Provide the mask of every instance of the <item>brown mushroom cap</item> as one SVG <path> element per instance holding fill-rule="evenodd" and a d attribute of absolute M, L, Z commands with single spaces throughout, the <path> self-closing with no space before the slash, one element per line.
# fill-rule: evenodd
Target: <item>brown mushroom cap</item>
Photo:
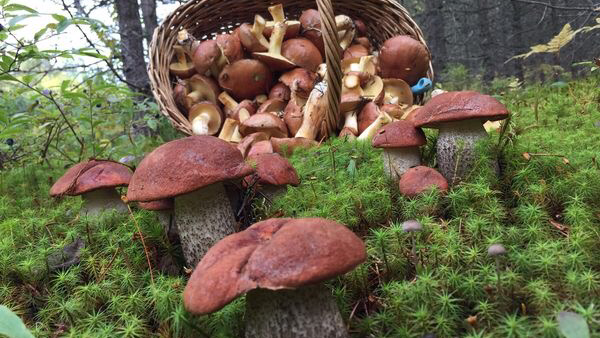
<path fill-rule="evenodd" d="M 275 137 L 270 139 L 273 146 L 274 152 L 278 153 L 283 156 L 291 156 L 296 149 L 307 149 L 318 146 L 318 142 L 314 140 L 309 139 L 300 137 L 290 138 L 275 138 Z"/>
<path fill-rule="evenodd" d="M 263 132 L 258 132 L 245 136 L 242 140 L 237 146 L 238 149 L 244 158 L 246 158 L 253 145 L 254 144 L 261 141 L 265 141 L 269 140 L 269 135 Z"/>
<path fill-rule="evenodd" d="M 269 91 L 268 99 L 277 99 L 285 101 L 289 101 L 291 92 L 288 86 L 280 82 L 279 82 L 272 87 L 270 93 Z"/>
<path fill-rule="evenodd" d="M 257 113 L 242 123 L 239 130 L 242 135 L 248 135 L 260 131 L 264 132 L 273 137 L 287 137 L 288 131 L 286 126 L 283 120 L 272 114 L 268 113 Z"/>
<path fill-rule="evenodd" d="M 286 106 L 287 105 L 285 101 L 278 99 L 268 99 L 258 108 L 257 113 L 270 113 L 277 116 L 283 116 L 283 111 L 285 110 Z"/>
<path fill-rule="evenodd" d="M 410 85 L 416 84 L 420 78 L 425 76 L 429 67 L 430 55 L 428 50 L 422 43 L 407 35 L 400 35 L 385 41 L 379 55 L 379 65 L 382 78 L 401 78 Z"/>
<path fill-rule="evenodd" d="M 369 51 L 368 48 L 360 44 L 354 44 L 349 47 L 345 50 L 343 55 L 343 59 L 356 58 L 358 58 L 369 55 Z"/>
<path fill-rule="evenodd" d="M 285 20 L 287 27 L 284 37 L 285 40 L 296 38 L 299 34 L 301 29 L 301 22 L 294 20 Z M 274 27 L 274 21 L 268 21 L 263 32 L 263 33 L 266 38 L 270 38 L 272 34 Z"/>
<path fill-rule="evenodd" d="M 178 81 L 173 90 L 173 97 L 178 109 L 182 112 L 184 116 L 187 116 L 187 110 L 185 97 L 187 96 L 189 92 L 184 81 Z"/>
<path fill-rule="evenodd" d="M 130 182 L 127 197 L 129 201 L 153 201 L 173 197 L 192 192 L 210 184 L 244 177 L 253 172 L 252 168 L 245 163 L 239 151 L 227 142 L 212 136 L 191 136 L 163 144 L 150 153 L 141 161 Z"/>
<path fill-rule="evenodd" d="M 290 100 L 285 108 L 284 112 L 284 116 L 283 118 L 286 125 L 291 135 L 295 135 L 301 127 L 303 120 L 304 113 L 302 107 L 298 105 L 296 100 Z"/>
<path fill-rule="evenodd" d="M 307 39 L 303 38 L 295 38 L 283 42 L 282 49 L 282 55 L 289 60 L 298 66 L 306 69 L 312 72 L 316 72 L 317 68 L 323 61 L 322 55 L 313 43 Z"/>
<path fill-rule="evenodd" d="M 229 113 L 229 116 L 234 119 L 238 121 L 240 121 L 240 119 L 239 114 L 242 109 L 244 109 L 248 112 L 250 116 L 254 115 L 257 112 L 256 109 L 254 102 L 250 100 L 243 100 L 238 104 L 234 110 Z"/>
<path fill-rule="evenodd" d="M 304 11 L 303 11 L 299 19 L 301 26 L 301 34 L 315 45 L 322 55 L 325 55 L 324 41 L 322 37 L 321 28 L 321 24 L 320 15 L 318 11 L 314 9 L 309 9 Z"/>
<path fill-rule="evenodd" d="M 194 66 L 196 70 L 199 74 L 204 74 L 216 63 L 218 59 L 221 55 L 221 50 L 220 50 L 216 40 L 207 40 L 200 43 L 193 53 L 193 57 L 192 58 Z"/>
<path fill-rule="evenodd" d="M 220 108 L 215 104 L 209 101 L 205 101 L 197 103 L 190 108 L 189 113 L 188 120 L 192 123 L 195 118 L 202 114 L 208 114 L 210 118 L 207 124 L 207 134 L 212 135 L 216 134 L 219 130 L 224 120 L 224 115 Z"/>
<path fill-rule="evenodd" d="M 359 37 L 363 37 L 367 35 L 368 31 L 366 24 L 362 20 L 358 19 L 355 19 L 354 21 L 354 25 L 356 29 L 357 33 L 357 34 Z"/>
<path fill-rule="evenodd" d="M 272 74 L 268 67 L 260 61 L 249 59 L 242 59 L 226 66 L 219 76 L 219 85 L 228 92 L 237 100 L 252 99 L 261 94 L 268 94 L 272 80 Z"/>
<path fill-rule="evenodd" d="M 484 122 L 488 120 L 493 121 L 499 120 L 507 118 L 509 113 L 506 107 L 493 97 L 473 91 L 460 91 L 456 92 L 448 92 L 435 96 L 422 107 L 415 112 L 411 119 L 414 122 L 415 126 L 422 127 L 438 128 L 440 124 L 471 119 L 478 119 Z"/>
<path fill-rule="evenodd" d="M 414 147 L 418 147 L 426 144 L 426 138 L 424 133 L 420 128 L 416 128 L 411 122 L 404 120 L 399 120 L 386 125 L 378 131 L 372 141 L 372 146 L 378 148 L 393 148 Z"/>
<path fill-rule="evenodd" d="M 184 303 L 187 310 L 197 314 L 207 314 L 218 310 L 245 292 L 257 288 L 274 290 L 295 288 L 324 281 L 347 272 L 366 260 L 365 244 L 347 227 L 336 222 L 317 218 L 306 219 L 271 219 L 257 223 L 245 230 L 226 237 L 210 249 L 198 264 L 184 290 Z"/>
<path fill-rule="evenodd" d="M 448 189 L 448 181 L 438 172 L 435 169 L 423 166 L 418 166 L 409 169 L 402 175 L 399 181 L 399 189 L 402 195 L 411 198 L 415 197 L 429 189 L 433 186 L 435 186 L 442 192 L 446 192 Z"/>
<path fill-rule="evenodd" d="M 99 189 L 116 187 L 128 185 L 132 176 L 132 172 L 127 166 L 113 161 L 93 160 L 89 160 L 77 164 L 68 169 L 63 176 L 56 181 L 50 190 L 50 196 L 56 197 L 65 195 L 76 196 Z"/>
<path fill-rule="evenodd" d="M 403 106 L 394 104 L 383 104 L 380 108 L 381 111 L 385 112 L 393 118 L 397 119 L 401 119 L 404 114 L 405 110 L 404 110 Z"/>
<path fill-rule="evenodd" d="M 250 52 L 266 52 L 268 49 L 268 41 L 265 39 L 260 39 L 252 32 L 253 26 L 244 22 L 239 28 L 238 32 L 238 36 L 242 45 L 246 49 Z"/>
<path fill-rule="evenodd" d="M 174 199 L 170 198 L 171 199 L 164 199 L 155 201 L 145 202 L 138 202 L 138 206 L 142 209 L 151 211 L 155 211 L 172 210 L 174 207 Z"/>
<path fill-rule="evenodd" d="M 227 59 L 228 63 L 232 63 L 243 58 L 243 51 L 242 46 L 240 40 L 236 34 L 221 34 L 216 37 L 216 42 L 222 53 L 225 57 Z"/>
<path fill-rule="evenodd" d="M 305 99 L 309 97 L 310 93 L 313 89 L 317 80 L 317 74 L 309 71 L 303 68 L 296 68 L 281 75 L 279 81 L 288 86 L 290 90 L 300 97 Z"/>
<path fill-rule="evenodd" d="M 265 153 L 257 155 L 249 156 L 248 161 L 256 170 L 254 175 L 258 177 L 258 184 L 265 185 L 273 185 L 277 186 L 286 185 L 298 186 L 300 184 L 297 172 L 288 160 L 276 153 Z"/>
<path fill-rule="evenodd" d="M 379 109 L 375 103 L 369 101 L 363 108 L 357 116 L 358 128 L 359 136 L 365 130 L 376 120 L 379 115 Z"/>
<path fill-rule="evenodd" d="M 274 153 L 274 151 L 271 143 L 270 140 L 263 140 L 265 141 L 260 141 L 256 142 L 253 144 L 248 152 L 247 158 L 254 156 L 256 156 L 262 154 L 267 154 Z"/>

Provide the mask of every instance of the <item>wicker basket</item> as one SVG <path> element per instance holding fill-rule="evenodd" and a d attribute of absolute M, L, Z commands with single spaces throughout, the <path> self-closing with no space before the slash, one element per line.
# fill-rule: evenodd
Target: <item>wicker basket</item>
<path fill-rule="evenodd" d="M 202 40 L 211 38 L 221 33 L 229 33 L 243 22 L 253 22 L 255 13 L 269 18 L 268 8 L 274 1 L 258 0 L 190 0 L 168 16 L 154 32 L 149 54 L 150 58 L 148 70 L 153 93 L 163 114 L 167 116 L 175 128 L 191 136 L 191 125 L 183 113 L 177 108 L 173 96 L 174 77 L 169 74 L 169 66 L 173 57 L 173 47 L 177 40 L 177 32 L 181 29 L 186 29 L 193 35 Z M 354 19 L 361 19 L 366 23 L 370 40 L 375 48 L 379 48 L 385 40 L 399 34 L 409 34 L 427 46 L 421 30 L 401 5 L 395 0 L 338 0 L 332 5 L 331 0 L 316 0 L 317 7 L 321 13 L 322 31 L 326 50 L 328 93 L 328 113 L 321 127 L 321 134 L 329 134 L 337 128 L 339 121 L 338 110 L 341 93 L 341 56 L 337 48 L 331 48 L 338 45 L 334 14 L 345 14 Z M 298 18 L 303 10 L 315 7 L 315 0 L 279 0 L 274 2 L 283 3 L 287 18 Z M 433 69 L 430 62 L 428 77 L 433 80 Z"/>

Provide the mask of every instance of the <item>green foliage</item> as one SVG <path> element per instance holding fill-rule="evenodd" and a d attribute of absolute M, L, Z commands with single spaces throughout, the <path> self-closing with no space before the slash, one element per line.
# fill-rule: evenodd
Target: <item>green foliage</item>
<path fill-rule="evenodd" d="M 4 305 L 0 305 L 0 335 L 4 335 L 10 338 L 34 338 L 31 334 L 27 329 L 21 320 L 17 315 Z"/>

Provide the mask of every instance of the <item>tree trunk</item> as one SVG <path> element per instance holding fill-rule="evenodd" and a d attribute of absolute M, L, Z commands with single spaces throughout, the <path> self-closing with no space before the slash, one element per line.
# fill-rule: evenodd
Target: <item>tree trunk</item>
<path fill-rule="evenodd" d="M 139 11 L 139 6 L 137 0 L 115 0 L 115 4 L 116 12 L 118 17 L 119 31 L 121 42 L 121 59 L 123 63 L 123 71 L 126 79 L 132 90 L 147 94 L 150 92 L 149 80 L 144 57 L 143 37 L 143 33 Z"/>
<path fill-rule="evenodd" d="M 431 30 L 430 35 L 431 39 L 430 43 L 432 44 L 431 49 L 435 50 L 435 54 L 432 53 L 434 68 L 438 74 L 442 74 L 447 59 L 446 34 L 446 27 L 444 15 L 444 0 L 431 0 L 427 2 L 428 10 L 428 16 L 431 20 L 429 27 Z"/>
<path fill-rule="evenodd" d="M 489 84 L 494 78 L 493 49 L 492 39 L 490 32 L 488 10 L 488 0 L 481 0 L 476 2 L 478 11 L 477 15 L 478 27 L 480 35 L 482 61 L 483 79 L 485 84 Z"/>
<path fill-rule="evenodd" d="M 512 56 L 516 55 L 521 54 L 523 41 L 523 26 L 521 22 L 521 7 L 517 1 L 511 1 L 511 25 L 510 27 L 512 31 L 511 36 L 511 47 Z M 524 81 L 524 72 L 522 59 L 518 58 L 511 61 L 514 65 L 514 71 L 516 76 L 520 81 Z"/>
<path fill-rule="evenodd" d="M 142 13 L 144 26 L 144 33 L 146 41 L 149 47 L 153 34 L 158 25 L 158 21 L 156 11 L 156 0 L 140 0 L 140 5 Z"/>

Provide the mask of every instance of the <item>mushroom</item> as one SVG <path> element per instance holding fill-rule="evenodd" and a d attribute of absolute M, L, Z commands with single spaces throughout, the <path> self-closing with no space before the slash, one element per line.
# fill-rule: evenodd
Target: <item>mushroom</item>
<path fill-rule="evenodd" d="M 354 44 L 349 47 L 345 50 L 343 55 L 343 59 L 358 58 L 362 57 L 367 56 L 369 55 L 369 51 L 368 48 L 360 44 Z"/>
<path fill-rule="evenodd" d="M 400 79 L 383 79 L 385 96 L 383 102 L 385 104 L 392 104 L 399 105 L 412 106 L 414 101 L 413 94 L 411 88 L 404 80 Z"/>
<path fill-rule="evenodd" d="M 253 103 L 249 100 L 245 100 L 239 103 L 234 100 L 227 92 L 222 92 L 218 97 L 219 101 L 224 105 L 227 116 L 231 117 L 241 123 L 251 116 L 256 113 L 256 109 Z"/>
<path fill-rule="evenodd" d="M 195 314 L 207 314 L 217 311 L 246 292 L 246 337 L 270 338 L 275 337 L 297 338 L 304 337 L 347 337 L 346 328 L 331 292 L 322 282 L 349 271 L 366 260 L 365 244 L 350 230 L 337 222 L 316 218 L 303 219 L 270 219 L 255 224 L 243 231 L 229 236 L 212 247 L 193 272 L 184 290 L 184 305 L 187 310 Z"/>
<path fill-rule="evenodd" d="M 127 200 L 144 202 L 170 198 L 175 198 L 175 221 L 179 231 L 183 251 L 187 266 L 194 267 L 211 246 L 224 237 L 235 232 L 236 222 L 222 182 L 240 179 L 252 173 L 253 169 L 245 163 L 239 151 L 227 142 L 211 136 L 191 136 L 163 144 L 146 156 L 140 163 L 131 180 L 127 195 Z"/>
<path fill-rule="evenodd" d="M 358 19 L 355 19 L 354 22 L 354 26 L 357 32 L 357 36 L 361 37 L 365 37 L 367 35 L 368 31 L 366 24 L 362 20 Z"/>
<path fill-rule="evenodd" d="M 268 99 L 262 104 L 261 105 L 257 111 L 257 115 L 259 113 L 269 113 L 274 115 L 282 119 L 284 115 L 284 111 L 287 105 L 285 101 L 278 99 Z"/>
<path fill-rule="evenodd" d="M 283 83 L 279 82 L 272 87 L 270 93 L 269 91 L 268 99 L 277 99 L 285 101 L 289 101 L 291 92 L 289 87 Z"/>
<path fill-rule="evenodd" d="M 127 205 L 121 200 L 120 194 L 114 188 L 128 185 L 132 176 L 131 170 L 126 166 L 117 162 L 105 160 L 93 160 L 81 162 L 69 168 L 65 174 L 54 183 L 50 190 L 50 196 L 55 197 L 61 197 L 65 195 L 72 196 L 77 196 L 81 195 L 84 202 L 82 209 L 83 214 L 90 216 L 96 215 L 104 211 L 113 210 L 123 213 L 128 211 Z"/>
<path fill-rule="evenodd" d="M 416 232 L 418 232 L 422 231 L 422 227 L 421 223 L 416 220 L 409 220 L 402 223 L 402 228 L 403 232 L 408 233 L 410 233 L 409 234 L 411 238 L 411 256 L 413 259 L 413 263 L 415 267 L 417 266 L 416 249 Z"/>
<path fill-rule="evenodd" d="M 472 168 L 475 160 L 475 145 L 477 141 L 489 136 L 482 125 L 488 120 L 493 121 L 504 119 L 509 115 L 508 111 L 504 105 L 491 96 L 485 95 L 472 91 L 462 91 L 458 92 L 447 92 L 434 97 L 414 113 L 412 120 L 417 127 L 434 128 L 440 129 L 436 147 L 437 151 L 436 157 L 440 172 L 448 181 L 451 186 L 464 179 Z M 494 160 L 494 167 L 498 162 Z"/>
<path fill-rule="evenodd" d="M 273 147 L 274 152 L 278 153 L 283 156 L 288 157 L 292 156 L 294 151 L 297 149 L 307 149 L 312 148 L 318 146 L 318 143 L 316 141 L 304 138 L 296 137 L 294 138 L 271 138 L 271 142 Z"/>
<path fill-rule="evenodd" d="M 434 187 L 438 189 L 442 193 L 448 192 L 448 181 L 437 171 L 435 169 L 423 166 L 417 166 L 407 170 L 401 177 L 399 183 L 399 190 L 402 195 L 409 198 L 413 198 Z"/>
<path fill-rule="evenodd" d="M 209 101 L 205 101 L 193 105 L 190 109 L 188 119 L 192 126 L 192 131 L 194 135 L 214 135 L 218 133 L 223 121 L 223 114 L 220 108 L 215 104 Z"/>
<path fill-rule="evenodd" d="M 249 186 L 255 183 L 254 187 L 270 201 L 272 201 L 279 196 L 286 192 L 286 185 L 298 186 L 300 183 L 296 170 L 287 159 L 276 153 L 262 153 L 264 154 L 253 155 L 248 157 L 247 162 L 255 168 L 255 173 L 244 179 L 245 184 Z"/>
<path fill-rule="evenodd" d="M 252 26 L 248 24 L 241 24 L 239 31 L 239 38 L 244 48 L 250 52 L 264 52 L 268 51 L 269 41 L 264 37 L 263 32 L 265 28 L 266 21 L 263 17 L 259 15 L 255 15 L 254 23 Z"/>
<path fill-rule="evenodd" d="M 488 252 L 488 256 L 493 257 L 495 261 L 496 266 L 497 282 L 497 288 L 498 292 L 501 292 L 501 277 L 500 256 L 506 255 L 506 250 L 504 246 L 501 244 L 492 244 L 488 249 L 487 254 Z"/>
<path fill-rule="evenodd" d="M 216 41 L 217 45 L 221 52 L 221 55 L 217 62 L 219 69 L 222 69 L 226 64 L 230 64 L 243 58 L 243 51 L 241 43 L 238 35 L 234 34 L 221 34 L 216 37 Z"/>
<path fill-rule="evenodd" d="M 187 115 L 187 110 L 185 98 L 188 94 L 189 92 L 186 86 L 187 86 L 186 82 L 182 80 L 178 80 L 174 88 L 173 89 L 173 97 L 177 107 L 184 115 Z"/>
<path fill-rule="evenodd" d="M 228 142 L 237 143 L 241 140 L 241 135 L 239 135 L 239 123 L 237 120 L 230 118 L 226 118 L 222 128 L 219 134 L 218 138 Z M 237 131 L 237 135 L 233 135 L 236 133 Z"/>
<path fill-rule="evenodd" d="M 298 66 L 306 69 L 312 72 L 316 72 L 317 68 L 323 61 L 323 57 L 315 45 L 307 39 L 303 38 L 295 38 L 283 42 L 281 50 L 282 56 Z"/>
<path fill-rule="evenodd" d="M 358 130 L 357 111 L 353 110 L 344 113 L 345 122 L 341 132 L 340 133 L 339 137 L 345 136 L 350 134 L 354 136 L 358 136 Z"/>
<path fill-rule="evenodd" d="M 246 136 L 238 143 L 237 148 L 240 152 L 242 154 L 243 158 L 247 157 L 249 152 L 254 144 L 261 141 L 269 141 L 269 135 L 263 132 L 256 132 Z"/>
<path fill-rule="evenodd" d="M 285 108 L 283 118 L 286 125 L 290 134 L 291 135 L 295 135 L 301 127 L 303 119 L 303 108 L 306 102 L 305 100 L 299 98 L 295 98 L 290 100 Z"/>
<path fill-rule="evenodd" d="M 286 126 L 283 120 L 272 114 L 268 113 L 257 113 L 246 120 L 241 124 L 240 129 L 240 133 L 245 136 L 257 132 L 264 132 L 272 137 L 288 137 L 288 131 Z"/>
<path fill-rule="evenodd" d="M 274 152 L 272 144 L 269 140 L 263 140 L 265 141 L 260 141 L 253 143 L 248 153 L 247 158 L 255 156 L 262 154 L 270 154 Z"/>
<path fill-rule="evenodd" d="M 303 11 L 299 19 L 301 26 L 301 34 L 315 45 L 322 55 L 325 55 L 324 41 L 322 37 L 320 13 L 314 9 L 310 9 Z"/>
<path fill-rule="evenodd" d="M 192 62 L 188 60 L 187 54 L 183 46 L 176 45 L 172 47 L 175 52 L 176 60 L 177 61 L 170 64 L 169 69 L 172 74 L 183 79 L 188 78 L 195 74 L 196 71 Z"/>
<path fill-rule="evenodd" d="M 390 104 L 383 104 L 380 108 L 380 110 L 385 112 L 389 114 L 392 118 L 396 120 L 400 119 L 404 119 L 402 118 L 405 114 L 405 110 L 402 105 Z"/>
<path fill-rule="evenodd" d="M 312 91 L 305 106 L 304 107 L 302 124 L 295 136 L 314 140 L 319 132 L 320 123 L 324 120 L 327 109 L 327 81 L 323 81 L 318 83 Z"/>
<path fill-rule="evenodd" d="M 269 48 L 267 53 L 252 53 L 253 57 L 267 64 L 269 68 L 278 71 L 294 68 L 295 64 L 286 58 L 282 56 L 281 52 L 282 48 L 282 44 L 287 26 L 285 22 L 283 22 L 283 8 L 281 4 L 280 4 L 267 8 L 272 15 L 276 22 L 275 23 L 273 31 L 269 41 Z M 277 20 L 281 17 L 280 21 Z"/>
<path fill-rule="evenodd" d="M 376 120 L 380 113 L 380 109 L 376 104 L 372 102 L 368 102 L 362 109 L 359 113 L 357 117 L 358 129 L 359 135 L 361 134 Z"/>
<path fill-rule="evenodd" d="M 290 89 L 291 93 L 291 98 L 298 98 L 307 99 L 315 86 L 317 79 L 317 74 L 309 71 L 303 68 L 296 68 L 283 74 L 279 79 L 280 81 Z"/>
<path fill-rule="evenodd" d="M 339 41 L 342 51 L 345 51 L 351 44 L 354 39 L 356 30 L 355 29 L 354 24 L 351 18 L 345 15 L 337 15 L 335 18 L 336 22 L 336 26 L 338 33 Z"/>
<path fill-rule="evenodd" d="M 379 108 L 376 108 L 379 113 L 377 118 L 358 136 L 357 140 L 370 140 L 376 135 L 377 131 L 387 124 L 392 122 L 392 118 L 388 114 L 384 112 L 379 110 Z"/>
<path fill-rule="evenodd" d="M 196 74 L 187 80 L 188 92 L 185 96 L 183 100 L 188 112 L 194 104 L 204 101 L 208 101 L 214 104 L 218 103 L 217 102 L 217 98 L 219 94 L 220 90 L 218 86 L 212 78 L 198 74 Z"/>
<path fill-rule="evenodd" d="M 429 66 L 430 54 L 425 45 L 408 35 L 399 35 L 385 41 L 381 49 L 378 58 L 382 78 L 399 78 L 404 80 L 411 86 L 418 82 L 418 80 L 426 75 Z"/>
<path fill-rule="evenodd" d="M 395 182 L 399 181 L 401 176 L 410 168 L 421 164 L 421 153 L 419 147 L 426 144 L 426 136 L 420 128 L 415 128 L 411 122 L 403 120 L 399 120 L 388 124 L 379 130 L 373 138 L 372 143 L 373 147 L 378 148 L 383 148 L 383 155 L 384 170 L 388 177 Z"/>
<path fill-rule="evenodd" d="M 250 59 L 242 59 L 226 66 L 219 76 L 219 85 L 229 93 L 237 100 L 252 99 L 261 94 L 266 94 L 269 92 L 272 80 L 272 74 L 268 67 L 263 63 L 259 61 Z"/>
<path fill-rule="evenodd" d="M 179 237 L 175 221 L 174 214 L 174 200 L 171 198 L 154 201 L 146 202 L 139 202 L 138 206 L 142 209 L 150 211 L 155 211 L 158 219 L 160 223 L 163 227 L 168 238 L 172 242 L 177 242 Z"/>
<path fill-rule="evenodd" d="M 194 66 L 197 72 L 202 75 L 206 75 L 209 71 L 215 78 L 219 76 L 220 71 L 220 67 L 218 66 L 218 62 L 222 55 L 222 53 L 218 45 L 216 40 L 207 40 L 200 43 L 194 51 L 192 58 Z"/>

